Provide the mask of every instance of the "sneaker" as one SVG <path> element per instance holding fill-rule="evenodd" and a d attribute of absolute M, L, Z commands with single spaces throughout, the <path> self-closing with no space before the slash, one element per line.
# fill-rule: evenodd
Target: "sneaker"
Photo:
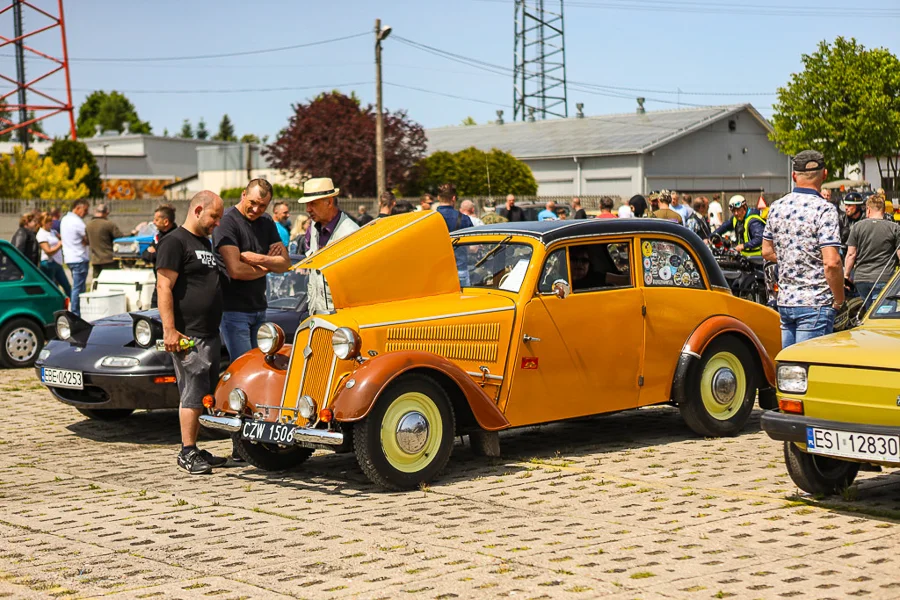
<path fill-rule="evenodd" d="M 179 466 L 191 474 L 207 474 L 212 472 L 212 467 L 205 459 L 200 451 L 195 448 L 186 453 L 183 452 L 179 453 L 177 461 Z"/>
<path fill-rule="evenodd" d="M 201 457 L 212 467 L 216 467 L 224 465 L 228 459 L 224 457 L 219 457 L 215 456 L 206 450 L 198 450 Z"/>

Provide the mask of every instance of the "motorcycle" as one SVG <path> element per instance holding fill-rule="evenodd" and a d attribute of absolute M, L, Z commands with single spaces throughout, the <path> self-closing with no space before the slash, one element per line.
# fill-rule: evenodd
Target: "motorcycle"
<path fill-rule="evenodd" d="M 731 288 L 732 295 L 774 308 L 777 291 L 777 272 L 775 263 L 768 263 L 762 257 L 754 256 L 748 257 L 733 249 L 728 242 L 719 235 L 713 234 L 710 238 L 710 247 L 714 256 Z"/>

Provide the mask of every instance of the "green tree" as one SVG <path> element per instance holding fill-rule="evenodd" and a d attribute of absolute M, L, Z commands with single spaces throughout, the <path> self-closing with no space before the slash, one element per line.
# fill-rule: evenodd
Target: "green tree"
<path fill-rule="evenodd" d="M 46 156 L 52 159 L 56 165 L 67 164 L 69 169 L 69 178 L 73 179 L 80 168 L 84 166 L 88 167 L 87 173 L 81 181 L 87 188 L 89 197 L 98 198 L 103 196 L 101 189 L 102 183 L 100 171 L 95 157 L 83 142 L 69 139 L 56 139 L 46 151 Z"/>
<path fill-rule="evenodd" d="M 217 133 L 213 136 L 213 140 L 228 142 L 236 142 L 237 140 L 235 133 L 234 127 L 228 115 L 224 114 L 220 122 Z"/>
<path fill-rule="evenodd" d="M 189 119 L 184 119 L 183 124 L 181 130 L 178 135 L 178 137 L 185 138 L 189 139 L 194 138 L 194 132 L 191 124 Z"/>
<path fill-rule="evenodd" d="M 109 93 L 101 90 L 91 93 L 79 108 L 76 124 L 77 136 L 81 138 L 93 137 L 96 133 L 95 125 L 100 125 L 103 130 L 121 132 L 125 130 L 123 124 L 127 123 L 130 132 L 134 133 L 151 134 L 151 124 L 139 119 L 134 106 L 123 94 L 113 91 Z"/>
<path fill-rule="evenodd" d="M 243 134 L 240 139 L 240 143 L 260 143 L 261 141 L 257 135 L 250 133 L 246 134 Z"/>
<path fill-rule="evenodd" d="M 461 123 L 462 126 L 474 126 L 478 124 L 472 116 L 468 116 L 462 120 Z"/>
<path fill-rule="evenodd" d="M 838 37 L 831 46 L 823 40 L 813 54 L 803 56 L 804 71 L 793 74 L 786 86 L 778 89 L 778 97 L 773 117 L 774 133 L 770 136 L 783 153 L 794 154 L 808 147 L 824 153 L 830 172 L 841 176 L 846 165 L 861 161 L 867 156 L 892 156 L 900 145 L 900 61 L 886 49 L 880 48 L 869 50 L 854 40 Z"/>
<path fill-rule="evenodd" d="M 403 192 L 412 195 L 416 195 L 426 192 L 433 192 L 442 182 L 452 182 L 456 184 L 457 192 L 460 196 L 480 196 L 513 194 L 520 195 L 534 195 L 537 191 L 537 184 L 529 167 L 510 154 L 497 149 L 487 152 L 471 147 L 455 153 L 436 152 L 417 163 L 415 184 Z"/>
<path fill-rule="evenodd" d="M 205 120 L 201 117 L 198 123 L 196 134 L 196 138 L 201 140 L 205 140 L 209 137 L 209 133 L 206 127 Z"/>
<path fill-rule="evenodd" d="M 81 181 L 87 176 L 89 169 L 87 165 L 75 170 L 74 175 L 70 176 L 68 164 L 56 164 L 51 157 L 42 157 L 34 150 L 23 151 L 23 147 L 16 145 L 11 153 L 0 156 L 0 197 L 9 197 L 31 199 L 47 199 L 74 200 L 88 195 L 88 187 Z"/>

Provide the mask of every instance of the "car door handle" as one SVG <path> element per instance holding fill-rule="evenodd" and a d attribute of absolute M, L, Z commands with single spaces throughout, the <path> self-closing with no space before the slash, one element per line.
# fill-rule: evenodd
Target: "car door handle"
<path fill-rule="evenodd" d="M 523 339 L 524 343 L 535 342 L 540 342 L 541 340 L 540 338 L 531 336 L 527 334 L 524 334 Z"/>

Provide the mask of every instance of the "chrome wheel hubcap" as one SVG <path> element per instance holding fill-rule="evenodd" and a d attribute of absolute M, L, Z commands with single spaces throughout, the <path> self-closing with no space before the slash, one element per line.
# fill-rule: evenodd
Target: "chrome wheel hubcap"
<path fill-rule="evenodd" d="M 30 359 L 37 351 L 38 341 L 33 331 L 26 328 L 22 327 L 12 331 L 8 337 L 5 344 L 7 353 L 11 358 L 18 362 L 24 362 Z"/>
<path fill-rule="evenodd" d="M 428 421 L 422 413 L 416 411 L 412 411 L 405 414 L 399 421 L 396 432 L 396 440 L 399 447 L 402 451 L 408 454 L 416 454 L 424 448 L 428 440 L 429 428 Z"/>
<path fill-rule="evenodd" d="M 714 375 L 712 381 L 712 392 L 714 400 L 722 405 L 727 405 L 733 401 L 737 390 L 737 378 L 734 372 L 728 368 L 720 368 Z"/>

